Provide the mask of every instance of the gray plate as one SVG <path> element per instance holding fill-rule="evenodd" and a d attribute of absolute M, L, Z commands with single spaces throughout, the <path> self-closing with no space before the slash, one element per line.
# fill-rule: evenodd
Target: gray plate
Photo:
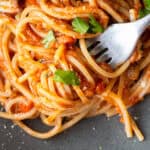
<path fill-rule="evenodd" d="M 149 104 L 150 97 L 146 97 L 146 101 L 142 102 L 130 110 L 132 116 L 138 118 L 137 122 L 139 126 L 142 130 L 145 136 L 145 141 L 140 143 L 136 138 L 127 139 L 125 135 L 123 125 L 119 123 L 119 117 L 113 117 L 108 120 L 105 116 L 101 116 L 93 118 L 83 120 L 79 123 L 70 129 L 58 135 L 51 139 L 47 140 L 40 140 L 29 136 L 16 126 L 13 126 L 11 122 L 6 120 L 0 119 L 0 150 L 150 150 L 150 128 L 149 130 L 150 124 L 150 102 Z M 29 122 L 27 123 L 37 128 L 42 127 L 39 123 L 35 122 Z"/>

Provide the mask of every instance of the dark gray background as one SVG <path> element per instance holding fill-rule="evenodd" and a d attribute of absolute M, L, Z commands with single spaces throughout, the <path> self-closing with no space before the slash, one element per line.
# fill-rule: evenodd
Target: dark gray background
<path fill-rule="evenodd" d="M 0 150 L 150 150 L 150 96 L 143 102 L 142 102 L 130 110 L 131 113 L 134 118 L 138 119 L 137 122 L 139 126 L 143 132 L 145 136 L 145 142 L 138 142 L 137 138 L 127 139 L 124 130 L 123 125 L 119 123 L 119 117 L 113 117 L 108 119 L 104 116 L 100 116 L 93 118 L 83 120 L 79 123 L 70 129 L 48 140 L 40 140 L 29 136 L 16 126 L 12 125 L 11 121 L 0 119 Z M 34 127 L 40 126 L 40 124 L 36 122 L 32 123 L 30 122 L 28 123 Z"/>

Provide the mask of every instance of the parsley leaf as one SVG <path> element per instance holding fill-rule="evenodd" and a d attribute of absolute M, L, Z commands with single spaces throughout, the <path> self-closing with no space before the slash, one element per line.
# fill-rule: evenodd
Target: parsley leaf
<path fill-rule="evenodd" d="M 72 21 L 73 30 L 82 34 L 86 33 L 87 32 L 89 28 L 89 24 L 85 21 L 82 19 L 78 17 L 76 18 Z"/>
<path fill-rule="evenodd" d="M 150 13 L 150 11 L 144 8 L 142 8 L 139 12 L 139 18 L 143 18 L 145 16 Z"/>
<path fill-rule="evenodd" d="M 104 30 L 104 28 L 99 24 L 101 23 L 98 23 L 94 17 L 95 16 L 90 15 L 89 19 L 90 17 L 89 24 L 90 22 L 92 32 L 96 33 L 101 32 L 105 31 Z"/>
<path fill-rule="evenodd" d="M 149 14 L 150 14 L 150 0 L 143 0 L 144 5 L 144 9 L 143 7 L 139 12 L 139 18 L 141 18 Z"/>
<path fill-rule="evenodd" d="M 42 45 L 43 43 L 45 48 L 49 48 L 50 43 L 56 40 L 55 39 L 54 33 L 51 29 L 43 40 L 42 43 Z"/>
<path fill-rule="evenodd" d="M 54 77 L 54 81 L 64 83 L 70 85 L 79 85 L 80 83 L 79 79 L 75 73 L 74 71 L 66 71 L 58 69 L 58 70 L 55 71 Z"/>
<path fill-rule="evenodd" d="M 150 0 L 143 0 L 145 8 L 150 11 Z"/>

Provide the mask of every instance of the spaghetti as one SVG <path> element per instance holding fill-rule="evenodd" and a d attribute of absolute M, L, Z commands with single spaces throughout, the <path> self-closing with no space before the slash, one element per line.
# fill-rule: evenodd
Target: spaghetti
<path fill-rule="evenodd" d="M 115 22 L 124 22 L 138 20 L 140 11 L 144 8 L 144 3 L 139 0 L 87 0 L 80 1 L 70 0 L 53 0 L 49 1 L 45 0 L 26 0 L 22 1 L 16 0 L 1 0 L 0 3 L 0 102 L 5 111 L 0 113 L 0 117 L 11 120 L 32 136 L 43 139 L 51 137 L 67 129 L 84 118 L 98 115 L 105 114 L 109 117 L 115 114 L 120 114 L 122 123 L 124 124 L 127 137 L 132 137 L 134 133 L 141 142 L 144 138 L 132 117 L 129 113 L 127 109 L 143 99 L 144 96 L 150 92 L 150 42 L 149 36 L 150 32 L 149 27 L 139 41 L 132 56 L 120 67 L 114 70 L 106 63 L 97 63 L 90 54 L 85 40 L 94 37 L 98 35 L 111 24 Z M 43 123 L 50 126 L 50 130 L 45 133 L 41 133 L 32 129 L 25 124 L 22 120 L 40 118 Z M 79 29 L 77 25 L 81 26 Z"/>

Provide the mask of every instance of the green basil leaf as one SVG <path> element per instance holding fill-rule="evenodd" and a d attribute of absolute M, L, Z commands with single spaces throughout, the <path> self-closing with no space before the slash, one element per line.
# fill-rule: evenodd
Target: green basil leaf
<path fill-rule="evenodd" d="M 66 71 L 62 70 L 58 69 L 60 70 L 56 70 L 54 76 L 54 81 L 59 82 L 70 85 L 79 85 L 80 83 L 79 79 L 74 71 Z"/>
<path fill-rule="evenodd" d="M 139 18 L 142 18 L 147 15 L 150 14 L 150 0 L 143 0 L 144 5 L 144 9 L 143 7 L 139 12 Z"/>
<path fill-rule="evenodd" d="M 90 17 L 89 24 L 90 22 L 92 32 L 96 33 L 101 32 L 105 31 L 104 30 L 104 29 L 100 23 L 98 22 L 97 21 L 94 17 L 95 16 L 90 15 L 89 19 Z"/>
<path fill-rule="evenodd" d="M 143 18 L 144 17 L 150 13 L 150 11 L 144 8 L 142 8 L 139 12 L 139 18 Z"/>
<path fill-rule="evenodd" d="M 51 29 L 43 40 L 42 43 L 42 45 L 43 43 L 45 48 L 49 48 L 50 43 L 54 41 L 55 41 L 55 36 L 53 31 Z"/>
<path fill-rule="evenodd" d="M 73 30 L 82 34 L 86 33 L 87 32 L 89 28 L 89 24 L 85 21 L 82 19 L 78 17 L 76 18 L 72 21 L 72 24 Z"/>
<path fill-rule="evenodd" d="M 143 0 L 145 8 L 150 11 L 150 0 Z"/>

